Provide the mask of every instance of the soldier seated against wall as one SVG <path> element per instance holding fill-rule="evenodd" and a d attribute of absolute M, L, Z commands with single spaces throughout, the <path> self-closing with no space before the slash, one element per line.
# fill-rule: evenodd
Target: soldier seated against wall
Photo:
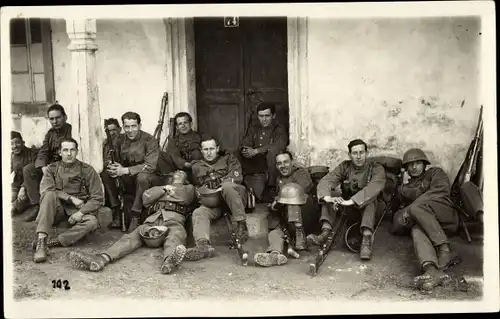
<path fill-rule="evenodd" d="M 386 205 L 378 198 L 383 189 L 386 181 L 385 171 L 382 165 L 368 158 L 367 153 L 368 153 L 367 144 L 363 141 L 359 139 L 355 139 L 348 144 L 349 155 L 350 159 L 343 162 L 321 179 L 317 187 L 317 192 L 318 200 L 321 204 L 321 215 L 320 219 L 322 231 L 320 235 L 311 234 L 307 238 L 308 245 L 322 245 L 326 240 L 331 231 L 336 215 L 332 214 L 329 205 L 340 205 L 353 208 L 356 211 L 361 213 L 362 217 L 360 225 L 360 231 L 362 235 L 362 239 L 360 251 L 360 258 L 363 260 L 370 260 L 372 256 L 372 235 L 374 231 L 376 215 L 377 211 L 381 211 Z M 341 186 L 342 191 L 342 195 L 349 198 L 346 200 L 341 197 L 331 197 L 332 192 L 337 186 Z"/>
<path fill-rule="evenodd" d="M 192 116 L 186 112 L 181 112 L 175 115 L 174 120 L 175 126 L 173 135 L 169 137 L 167 146 L 165 152 L 161 151 L 158 165 L 162 172 L 163 173 L 169 173 L 178 170 L 185 170 L 190 178 L 191 172 L 191 167 L 194 161 L 202 159 L 202 155 L 200 150 L 201 136 L 200 134 L 192 129 Z"/>
<path fill-rule="evenodd" d="M 398 188 L 397 196 L 401 207 L 394 215 L 391 232 L 396 235 L 412 235 L 414 249 L 418 259 L 420 268 L 423 274 L 414 278 L 413 283 L 416 287 L 426 290 L 431 290 L 436 286 L 445 284 L 452 279 L 443 271 L 460 262 L 458 254 L 451 249 L 449 240 L 446 234 L 457 232 L 459 222 L 459 218 L 450 198 L 450 183 L 447 175 L 441 168 L 433 167 L 426 169 L 430 162 L 424 152 L 420 149 L 415 148 L 407 151 L 403 157 L 403 165 L 410 178 Z"/>
<path fill-rule="evenodd" d="M 234 155 L 220 151 L 219 144 L 216 138 L 211 136 L 203 137 L 201 143 L 202 160 L 195 161 L 192 166 L 192 171 L 196 186 L 200 188 L 206 188 L 210 190 L 218 190 L 213 193 L 224 203 L 219 201 L 208 203 L 204 201 L 200 200 L 200 207 L 196 208 L 192 214 L 193 234 L 196 246 L 188 249 L 185 258 L 187 260 L 194 261 L 213 256 L 215 250 L 210 243 L 210 222 L 221 217 L 222 215 L 221 205 L 226 205 L 230 211 L 233 219 L 237 224 L 236 236 L 243 244 L 248 238 L 248 231 L 246 223 L 245 207 L 247 199 L 247 193 L 245 187 L 241 184 L 243 179 L 242 176 L 241 164 Z"/>
<path fill-rule="evenodd" d="M 293 155 L 288 151 L 282 151 L 276 157 L 276 164 L 279 174 L 277 181 L 278 190 L 279 194 L 276 198 L 269 206 L 271 213 L 269 216 L 269 225 L 271 230 L 268 235 L 269 245 L 265 253 L 256 253 L 253 260 L 260 266 L 272 266 L 286 264 L 287 258 L 284 253 L 285 243 L 283 227 L 286 227 L 291 237 L 287 247 L 300 251 L 307 249 L 306 240 L 306 234 L 312 234 L 318 227 L 319 212 L 314 202 L 311 192 L 313 192 L 314 185 L 310 175 L 307 169 L 296 166 L 293 162 Z M 278 214 L 284 214 L 284 216 L 278 216 Z M 298 255 L 292 253 L 296 258 Z"/>
<path fill-rule="evenodd" d="M 76 251 L 70 252 L 68 257 L 72 265 L 79 268 L 96 272 L 104 269 L 106 265 L 119 259 L 131 253 L 145 244 L 153 249 L 163 246 L 164 257 L 160 270 L 162 274 L 169 274 L 180 265 L 186 253 L 186 242 L 187 234 L 184 225 L 189 205 L 195 200 L 195 193 L 193 185 L 188 184 L 187 174 L 183 171 L 176 171 L 173 175 L 171 184 L 153 187 L 145 191 L 143 195 L 143 202 L 146 207 L 153 207 L 153 214 L 146 218 L 145 222 L 131 233 L 124 236 L 105 251 L 96 255 Z M 158 232 L 157 236 L 151 236 L 154 231 Z M 157 230 L 162 227 L 163 234 Z"/>
<path fill-rule="evenodd" d="M 277 176 L 275 159 L 277 154 L 286 149 L 288 138 L 284 127 L 275 122 L 276 114 L 276 107 L 273 103 L 263 102 L 257 106 L 257 114 L 259 122 L 257 126 L 250 125 L 248 130 L 239 147 L 244 177 L 244 183 L 247 187 L 252 189 L 257 201 L 261 202 L 265 200 L 265 196 L 271 194 L 276 187 L 276 176 Z"/>
<path fill-rule="evenodd" d="M 25 146 L 25 142 L 19 132 L 11 131 L 11 150 L 12 148 L 11 157 L 11 201 L 12 206 L 11 213 L 14 215 L 23 213 L 30 204 L 27 195 L 26 188 L 22 185 L 24 185 L 23 171 L 25 166 L 29 164 L 33 164 L 36 160 L 38 149 L 34 148 L 29 148 Z"/>
<path fill-rule="evenodd" d="M 123 181 L 126 193 L 135 196 L 131 209 L 127 210 L 130 215 L 125 217 L 130 221 L 128 231 L 133 231 L 139 224 L 143 208 L 142 195 L 144 191 L 153 186 L 157 186 L 163 184 L 163 179 L 157 167 L 159 155 L 159 147 L 158 143 L 154 137 L 146 132 L 141 130 L 141 119 L 140 115 L 134 112 L 126 112 L 121 118 L 123 127 L 125 134 L 119 136 L 116 145 L 116 152 L 118 156 L 119 162 L 111 163 L 111 159 L 110 154 L 107 154 L 104 162 L 106 169 L 102 172 L 101 177 L 112 209 L 116 211 L 119 209 L 120 203 L 118 199 L 118 190 L 114 178 L 121 176 Z M 122 214 L 117 212 L 118 216 Z"/>
<path fill-rule="evenodd" d="M 103 206 L 104 196 L 100 178 L 93 167 L 76 159 L 78 152 L 78 144 L 73 138 L 63 138 L 59 144 L 61 160 L 48 165 L 44 171 L 40 187 L 41 192 L 40 211 L 36 220 L 37 226 L 36 231 L 37 237 L 33 243 L 34 255 L 34 261 L 38 263 L 46 261 L 49 247 L 64 246 L 70 246 L 76 243 L 87 235 L 93 232 L 99 227 L 106 228 L 111 221 L 111 210 Z M 52 226 L 66 220 L 73 226 L 55 238 L 48 238 Z"/>
<path fill-rule="evenodd" d="M 72 126 L 67 122 L 67 116 L 63 107 L 56 102 L 47 109 L 47 114 L 51 127 L 45 136 L 42 146 L 37 155 L 35 162 L 24 166 L 23 171 L 23 175 L 24 181 L 22 186 L 25 190 L 26 196 L 29 202 L 29 207 L 26 214 L 25 221 L 29 222 L 35 220 L 39 211 L 40 193 L 40 183 L 42 179 L 43 172 L 50 164 L 60 160 L 58 147 L 62 138 L 71 138 Z"/>

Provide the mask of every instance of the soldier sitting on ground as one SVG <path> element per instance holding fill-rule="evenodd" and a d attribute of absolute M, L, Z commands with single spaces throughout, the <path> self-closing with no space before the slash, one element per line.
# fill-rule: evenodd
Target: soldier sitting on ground
<path fill-rule="evenodd" d="M 35 162 L 38 150 L 33 148 L 29 148 L 25 146 L 25 143 L 20 133 L 15 131 L 11 131 L 11 147 L 12 151 L 11 156 L 11 169 L 12 181 L 11 186 L 12 194 L 11 198 L 12 210 L 11 209 L 12 214 L 18 214 L 23 213 L 30 204 L 26 192 L 26 188 L 22 185 L 24 184 L 23 171 L 25 166 Z"/>
<path fill-rule="evenodd" d="M 374 231 L 376 212 L 381 210 L 385 205 L 379 201 L 378 196 L 384 188 L 386 177 L 383 166 L 370 159 L 367 158 L 367 144 L 358 138 L 348 143 L 348 147 L 350 160 L 344 161 L 324 177 L 320 181 L 317 188 L 318 201 L 327 203 L 322 205 L 321 212 L 322 233 L 318 236 L 312 234 L 307 237 L 308 244 L 313 245 L 322 245 L 326 240 L 331 231 L 335 216 L 331 214 L 328 206 L 329 202 L 335 205 L 350 206 L 362 213 L 362 218 L 360 226 L 360 230 L 362 234 L 362 240 L 360 252 L 360 257 L 363 261 L 371 259 L 372 251 L 372 235 Z M 345 200 L 341 197 L 331 197 L 332 191 L 340 184 L 343 196 L 349 196 L 351 199 Z"/>
<path fill-rule="evenodd" d="M 237 224 L 236 236 L 243 244 L 248 238 L 248 232 L 246 222 L 245 207 L 247 196 L 245 187 L 241 185 L 242 179 L 242 175 L 241 166 L 237 158 L 233 155 L 220 152 L 218 141 L 215 137 L 208 136 L 202 139 L 201 148 L 203 159 L 193 163 L 192 169 L 193 177 L 197 187 L 206 188 L 213 190 L 220 189 L 220 197 L 227 205 L 232 215 Z M 214 249 L 210 244 L 210 222 L 222 216 L 221 205 L 205 205 L 204 202 L 200 202 L 201 206 L 194 210 L 192 215 L 193 227 L 193 235 L 196 246 L 187 250 L 185 259 L 193 261 L 213 256 Z"/>
<path fill-rule="evenodd" d="M 72 134 L 72 126 L 67 122 L 67 116 L 63 107 L 56 102 L 47 109 L 47 114 L 51 127 L 45 136 L 42 146 L 37 155 L 35 162 L 27 165 L 23 168 L 23 175 L 24 181 L 23 186 L 26 191 L 26 195 L 29 201 L 30 206 L 27 210 L 25 221 L 31 221 L 35 220 L 39 210 L 40 194 L 40 183 L 42 179 L 43 172 L 49 164 L 60 160 L 59 152 L 58 148 L 60 144 L 59 141 L 63 138 L 71 138 Z"/>
<path fill-rule="evenodd" d="M 259 121 L 259 126 L 251 126 L 242 141 L 240 147 L 240 151 L 242 156 L 241 161 L 243 169 L 245 185 L 253 190 L 256 198 L 260 202 L 264 201 L 264 196 L 272 192 L 276 186 L 276 166 L 275 159 L 277 154 L 286 149 L 288 137 L 284 128 L 275 122 L 275 116 L 276 108 L 273 103 L 263 102 L 257 106 L 257 114 Z"/>
<path fill-rule="evenodd" d="M 284 233 L 279 222 L 278 214 L 285 214 L 286 225 L 290 234 L 294 234 L 293 238 L 290 238 L 291 242 L 295 243 L 294 247 L 288 247 L 299 251 L 307 249 L 305 235 L 313 232 L 314 228 L 317 228 L 317 221 L 319 218 L 319 214 L 311 195 L 314 185 L 308 170 L 293 164 L 293 155 L 288 151 L 282 151 L 276 155 L 276 164 L 279 174 L 277 181 L 278 190 L 280 194 L 269 207 L 272 213 L 269 216 L 269 227 L 271 230 L 268 236 L 269 246 L 265 253 L 257 253 L 254 257 L 255 262 L 262 266 L 267 266 L 280 265 L 287 262 L 287 257 L 283 254 L 284 244 Z M 289 204 L 279 204 L 280 199 Z M 300 202 L 304 197 L 304 203 Z"/>
<path fill-rule="evenodd" d="M 61 161 L 50 164 L 44 172 L 40 187 L 41 192 L 40 211 L 36 220 L 37 226 L 36 230 L 37 238 L 33 243 L 35 262 L 45 262 L 50 247 L 73 245 L 90 233 L 94 232 L 99 226 L 98 215 L 109 215 L 109 222 L 111 222 L 111 212 L 109 208 L 103 206 L 104 196 L 100 178 L 93 167 L 76 159 L 78 152 L 78 144 L 73 138 L 63 138 L 60 143 L 60 151 Z M 66 219 L 73 226 L 55 238 L 47 238 L 52 226 Z M 99 225 L 104 228 L 109 225 Z"/>
<path fill-rule="evenodd" d="M 130 221 L 128 231 L 131 232 L 139 225 L 143 207 L 142 198 L 144 191 L 151 187 L 161 185 L 163 180 L 157 167 L 159 155 L 159 145 L 155 138 L 151 135 L 141 130 L 141 118 L 139 114 L 132 112 L 126 112 L 121 118 L 125 134 L 120 136 L 117 142 L 117 152 L 120 163 L 111 163 L 110 155 L 107 155 L 105 162 L 106 169 L 102 172 L 101 177 L 112 209 L 118 210 L 120 203 L 118 200 L 118 190 L 114 178 L 121 176 L 123 181 L 126 193 L 134 196 L 134 200 L 130 212 L 130 216 L 126 216 Z"/>
<path fill-rule="evenodd" d="M 192 118 L 190 114 L 185 112 L 180 112 L 174 116 L 175 130 L 175 134 L 168 141 L 166 152 L 162 152 L 159 166 L 163 173 L 175 170 L 182 170 L 190 172 L 193 161 L 202 159 L 202 155 L 200 149 L 201 138 L 200 134 L 192 129 Z"/>
<path fill-rule="evenodd" d="M 169 274 L 180 265 L 186 253 L 186 241 L 187 235 L 184 226 L 188 206 L 192 203 L 195 197 L 194 188 L 192 185 L 186 185 L 187 179 L 187 174 L 182 171 L 177 171 L 173 174 L 172 183 L 164 186 L 159 186 L 153 187 L 145 191 L 143 195 L 143 202 L 146 207 L 153 207 L 154 214 L 150 215 L 145 221 L 145 223 L 141 225 L 131 233 L 124 236 L 105 251 L 99 254 L 95 255 L 82 252 L 70 252 L 68 256 L 69 260 L 75 267 L 93 271 L 101 271 L 106 265 L 127 255 L 141 247 L 146 240 L 143 236 L 148 232 L 150 236 L 155 231 L 157 226 L 167 227 L 166 234 L 158 240 L 151 243 L 145 243 L 152 248 L 160 247 L 163 243 L 164 260 L 160 269 L 162 274 Z"/>
<path fill-rule="evenodd" d="M 423 274 L 414 278 L 413 284 L 424 290 L 431 290 L 436 286 L 444 284 L 452 279 L 443 271 L 460 261 L 458 254 L 451 249 L 449 240 L 445 232 L 456 232 L 459 223 L 458 214 L 453 205 L 450 196 L 450 183 L 446 174 L 441 168 L 433 167 L 425 170 L 430 163 L 425 153 L 420 149 L 415 148 L 407 151 L 403 157 L 403 165 L 410 177 L 407 183 L 400 186 L 397 193 L 402 208 L 394 214 L 391 232 L 397 235 L 406 235 L 411 233 L 416 254 Z"/>

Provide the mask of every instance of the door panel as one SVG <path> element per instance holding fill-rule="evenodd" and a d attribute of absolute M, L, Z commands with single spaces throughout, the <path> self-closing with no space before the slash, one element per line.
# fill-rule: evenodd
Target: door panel
<path fill-rule="evenodd" d="M 240 27 L 232 28 L 224 27 L 223 18 L 195 18 L 195 54 L 197 89 L 198 123 L 200 132 L 204 132 L 216 135 L 219 139 L 223 148 L 235 151 L 247 128 L 249 116 L 253 114 L 253 125 L 258 121 L 255 112 L 256 106 L 263 101 L 275 102 L 277 106 L 277 120 L 288 129 L 287 55 L 286 18 L 240 18 Z"/>

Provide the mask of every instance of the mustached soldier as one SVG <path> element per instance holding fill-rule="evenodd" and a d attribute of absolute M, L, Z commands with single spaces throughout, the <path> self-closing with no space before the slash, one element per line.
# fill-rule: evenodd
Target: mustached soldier
<path fill-rule="evenodd" d="M 186 185 L 187 179 L 187 174 L 182 171 L 176 171 L 173 175 L 172 183 L 164 186 L 155 186 L 145 191 L 143 195 L 143 202 L 146 207 L 153 206 L 154 213 L 147 218 L 144 223 L 137 228 L 131 233 L 124 236 L 105 251 L 99 254 L 94 255 L 83 252 L 70 252 L 68 257 L 73 266 L 95 272 L 100 271 L 108 264 L 117 260 L 133 252 L 144 244 L 144 238 L 140 235 L 151 231 L 156 226 L 164 226 L 168 228 L 164 241 L 157 241 L 157 248 L 163 244 L 164 260 L 160 270 L 162 274 L 169 274 L 180 265 L 186 253 L 186 241 L 187 235 L 184 225 L 187 212 L 186 206 L 190 205 L 195 198 L 193 185 Z"/>
<path fill-rule="evenodd" d="M 201 148 L 203 159 L 193 163 L 192 170 L 196 185 L 200 187 L 204 186 L 210 189 L 216 189 L 221 188 L 221 195 L 222 199 L 227 205 L 237 225 L 236 235 L 243 244 L 248 238 L 248 232 L 246 222 L 245 207 L 247 195 L 245 187 L 241 185 L 242 179 L 242 173 L 241 166 L 237 158 L 231 154 L 227 154 L 221 155 L 218 143 L 215 137 L 206 137 L 202 139 Z M 193 236 L 195 240 L 196 246 L 187 250 L 185 259 L 193 261 L 213 256 L 214 249 L 210 244 L 210 221 L 219 218 L 222 213 L 220 207 L 209 207 L 201 203 L 201 206 L 194 210 L 192 217 L 193 223 Z"/>
<path fill-rule="evenodd" d="M 36 230 L 37 238 L 33 244 L 35 262 L 46 262 L 49 247 L 62 246 L 71 246 L 87 235 L 93 232 L 100 226 L 104 228 L 109 225 L 100 225 L 98 217 L 108 215 L 111 222 L 111 210 L 103 206 L 104 200 L 104 194 L 99 176 L 93 167 L 76 159 L 78 151 L 78 144 L 73 138 L 63 138 L 60 143 L 60 151 L 61 161 L 50 164 L 45 171 L 40 186 L 41 193 L 40 206 L 40 211 L 36 219 L 37 226 Z M 47 238 L 53 225 L 66 219 L 74 226 L 54 238 Z"/>
<path fill-rule="evenodd" d="M 381 210 L 382 205 L 380 205 L 377 198 L 384 187 L 386 179 L 385 171 L 382 165 L 367 159 L 367 146 L 365 142 L 359 139 L 349 142 L 348 147 L 350 160 L 344 161 L 324 177 L 320 181 L 317 188 L 318 200 L 322 200 L 327 203 L 339 204 L 343 206 L 352 206 L 357 210 L 361 211 L 362 215 L 360 230 L 363 235 L 360 252 L 360 257 L 363 261 L 371 259 L 372 251 L 372 235 L 374 231 L 376 212 Z M 324 204 L 321 211 L 322 233 L 318 236 L 312 234 L 307 237 L 308 243 L 312 245 L 319 245 L 323 244 L 331 231 L 335 216 L 331 216 L 329 212 L 328 207 Z M 341 184 L 342 194 L 351 198 L 345 201 L 342 197 L 331 197 L 331 191 Z"/>
<path fill-rule="evenodd" d="M 460 261 L 458 254 L 451 249 L 449 240 L 445 232 L 453 233 L 457 230 L 459 221 L 458 214 L 451 201 L 450 194 L 450 183 L 446 174 L 441 168 L 433 167 L 425 170 L 430 163 L 425 153 L 421 149 L 415 148 L 407 151 L 403 157 L 403 165 L 410 177 L 407 183 L 400 186 L 397 195 L 403 208 L 399 210 L 394 214 L 391 232 L 397 235 L 405 235 L 411 233 L 416 254 L 423 274 L 414 278 L 413 285 L 426 290 L 431 290 L 436 286 L 444 284 L 451 278 L 443 271 Z"/>

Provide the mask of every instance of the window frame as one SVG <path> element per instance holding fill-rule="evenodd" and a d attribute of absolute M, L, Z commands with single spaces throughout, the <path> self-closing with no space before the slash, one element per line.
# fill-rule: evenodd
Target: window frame
<path fill-rule="evenodd" d="M 29 19 L 24 19 L 25 26 L 26 46 L 28 57 L 28 72 L 30 83 L 31 94 L 30 101 L 13 101 L 11 96 L 12 114 L 20 114 L 30 116 L 45 116 L 49 105 L 54 103 L 55 99 L 55 93 L 53 64 L 52 43 L 50 19 L 40 19 L 41 29 L 42 58 L 44 70 L 45 98 L 46 101 L 34 101 L 35 93 L 34 73 L 31 63 L 31 31 L 30 22 L 33 18 Z M 9 47 L 21 46 L 9 44 L 11 45 Z M 11 71 L 11 75 L 16 74 Z"/>

